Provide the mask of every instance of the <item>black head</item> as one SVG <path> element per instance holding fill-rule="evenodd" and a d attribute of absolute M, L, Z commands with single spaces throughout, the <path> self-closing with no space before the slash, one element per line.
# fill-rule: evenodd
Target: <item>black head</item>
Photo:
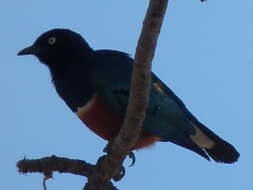
<path fill-rule="evenodd" d="M 36 41 L 30 46 L 20 51 L 17 55 L 34 55 L 39 58 L 39 60 L 49 66 L 56 66 L 59 64 L 71 64 L 74 60 L 79 58 L 80 56 L 84 56 L 90 53 L 92 50 L 84 39 L 79 34 L 67 29 L 54 29 L 44 33 L 36 39 Z"/>

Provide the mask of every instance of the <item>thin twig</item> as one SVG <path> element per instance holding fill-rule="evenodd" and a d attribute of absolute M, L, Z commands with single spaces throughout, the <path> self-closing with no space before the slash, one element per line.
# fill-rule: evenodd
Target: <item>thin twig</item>
<path fill-rule="evenodd" d="M 43 188 L 43 190 L 47 190 L 46 182 L 48 179 L 45 175 L 42 182 Z"/>

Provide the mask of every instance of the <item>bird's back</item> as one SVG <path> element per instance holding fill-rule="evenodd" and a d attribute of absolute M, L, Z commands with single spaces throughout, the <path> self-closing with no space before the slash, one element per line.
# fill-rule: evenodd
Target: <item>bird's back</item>
<path fill-rule="evenodd" d="M 160 138 L 161 141 L 169 141 L 181 146 L 189 149 L 199 154 L 207 159 L 209 159 L 208 155 L 212 157 L 215 161 L 222 162 L 234 162 L 239 157 L 239 153 L 234 148 L 234 147 L 219 137 L 200 122 L 194 116 L 186 107 L 184 103 L 176 96 L 174 92 L 161 81 L 156 75 L 152 73 L 152 80 L 149 105 L 144 123 L 143 129 L 149 133 Z M 128 102 L 131 75 L 133 59 L 128 56 L 127 54 L 116 51 L 103 50 L 103 51 L 96 51 L 97 58 L 104 61 L 99 62 L 95 61 L 101 66 L 97 66 L 98 70 L 94 75 L 95 83 L 98 88 L 95 88 L 97 93 L 101 96 L 114 112 L 120 113 L 123 117 L 124 116 Z"/>

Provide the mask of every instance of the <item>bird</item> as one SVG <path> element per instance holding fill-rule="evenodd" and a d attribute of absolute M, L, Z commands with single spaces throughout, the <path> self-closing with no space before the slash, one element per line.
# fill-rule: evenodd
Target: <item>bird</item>
<path fill-rule="evenodd" d="M 18 52 L 18 56 L 25 55 L 33 55 L 37 57 L 41 63 L 48 67 L 51 75 L 52 82 L 58 94 L 72 111 L 89 129 L 102 138 L 108 141 L 113 140 L 117 135 L 122 125 L 128 103 L 133 65 L 133 58 L 128 54 L 120 51 L 103 49 L 104 50 L 94 50 L 81 35 L 71 30 L 63 28 L 56 28 L 45 32 L 38 37 L 31 46 L 29 46 Z M 160 80 L 158 76 L 151 72 L 152 78 L 150 86 L 150 93 L 149 104 L 144 122 L 138 140 L 131 150 L 136 150 L 151 146 L 157 142 L 170 142 L 192 151 L 210 161 L 211 159 L 219 163 L 233 163 L 237 161 L 240 155 L 238 151 L 229 143 L 217 135 L 203 124 L 187 109 L 185 105 L 165 83 Z"/>

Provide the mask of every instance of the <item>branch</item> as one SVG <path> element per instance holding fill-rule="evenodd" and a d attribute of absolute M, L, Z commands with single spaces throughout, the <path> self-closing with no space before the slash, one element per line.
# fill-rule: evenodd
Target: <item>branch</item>
<path fill-rule="evenodd" d="M 143 27 L 141 33 L 136 50 L 131 86 L 129 101 L 125 119 L 121 130 L 114 143 L 111 148 L 111 152 L 118 152 L 124 156 L 128 154 L 131 149 L 135 144 L 138 138 L 146 113 L 148 107 L 149 97 L 151 78 L 151 66 L 155 51 L 158 38 L 167 6 L 168 0 L 150 0 L 149 6 L 143 23 Z"/>
<path fill-rule="evenodd" d="M 127 156 L 132 148 L 135 144 L 139 136 L 143 122 L 145 118 L 146 111 L 148 107 L 149 97 L 151 78 L 151 65 L 160 31 L 167 6 L 169 0 L 150 0 L 149 6 L 143 23 L 143 26 L 136 50 L 131 86 L 129 102 L 124 122 L 122 127 L 117 137 L 107 149 L 108 154 L 102 158 L 101 162 L 97 162 L 99 176 L 94 176 L 88 179 L 88 187 L 89 188 L 85 187 L 86 190 L 99 190 L 104 188 L 97 184 L 105 183 L 116 175 L 119 170 L 125 157 Z"/>
<path fill-rule="evenodd" d="M 46 176 L 51 176 L 48 178 L 52 177 L 52 173 L 56 171 L 60 173 L 71 173 L 77 175 L 84 176 L 88 178 L 92 176 L 97 175 L 96 172 L 95 166 L 86 162 L 82 160 L 64 158 L 62 157 L 58 157 L 54 155 L 52 155 L 52 156 L 39 159 L 27 159 L 25 158 L 17 163 L 18 170 L 19 172 L 24 174 L 29 173 L 42 173 Z M 104 189 L 107 190 L 117 190 L 109 180 L 105 185 Z"/>

